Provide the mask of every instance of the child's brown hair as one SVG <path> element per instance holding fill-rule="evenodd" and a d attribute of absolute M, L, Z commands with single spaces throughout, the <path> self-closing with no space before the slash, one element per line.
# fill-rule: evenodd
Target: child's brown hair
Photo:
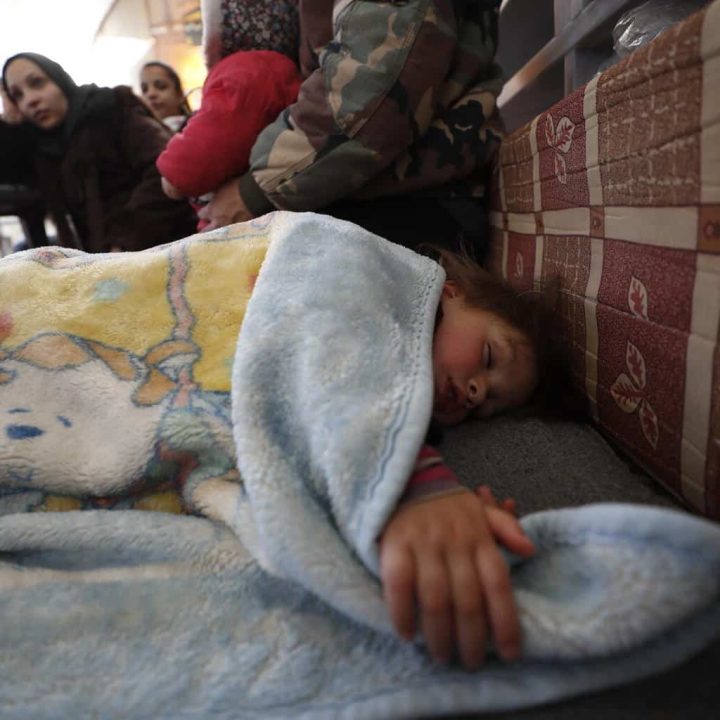
<path fill-rule="evenodd" d="M 587 415 L 587 401 L 573 385 L 570 358 L 567 344 L 562 342 L 563 333 L 560 324 L 560 301 L 561 297 L 559 280 L 546 282 L 537 290 L 523 291 L 515 289 L 508 283 L 492 275 L 468 256 L 439 249 L 435 252 L 440 263 L 446 271 L 447 279 L 457 286 L 468 306 L 492 312 L 526 336 L 534 351 L 538 374 L 538 384 L 530 400 L 530 405 L 539 415 L 548 419 L 567 419 L 580 420 Z"/>

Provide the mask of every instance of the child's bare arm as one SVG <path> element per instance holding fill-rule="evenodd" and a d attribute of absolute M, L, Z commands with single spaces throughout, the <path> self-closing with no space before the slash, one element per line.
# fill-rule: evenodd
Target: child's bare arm
<path fill-rule="evenodd" d="M 385 598 L 393 623 L 401 636 L 411 640 L 416 630 L 416 616 L 432 657 L 441 662 L 450 661 L 455 650 L 466 669 L 476 669 L 483 663 L 488 633 L 492 634 L 498 653 L 507 660 L 516 659 L 521 649 L 520 629 L 510 583 L 508 568 L 497 547 L 496 540 L 517 554 L 531 555 L 535 550 L 515 518 L 505 511 L 487 505 L 474 493 L 466 491 L 401 506 L 388 523 L 380 540 L 381 574 Z"/>

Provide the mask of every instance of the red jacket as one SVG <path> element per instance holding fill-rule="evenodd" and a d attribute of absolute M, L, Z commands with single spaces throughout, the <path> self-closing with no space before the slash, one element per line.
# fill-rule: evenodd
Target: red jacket
<path fill-rule="evenodd" d="M 273 51 L 239 51 L 225 57 L 212 68 L 204 83 L 201 107 L 188 121 L 181 132 L 174 136 L 157 160 L 159 173 L 187 196 L 196 197 L 215 190 L 226 180 L 244 173 L 248 168 L 250 151 L 259 133 L 277 118 L 279 114 L 296 100 L 300 82 L 298 68 L 287 56 Z"/>

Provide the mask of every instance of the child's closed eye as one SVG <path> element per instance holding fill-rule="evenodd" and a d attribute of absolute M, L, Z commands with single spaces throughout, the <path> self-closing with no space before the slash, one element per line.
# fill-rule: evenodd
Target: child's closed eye
<path fill-rule="evenodd" d="M 492 366 L 493 358 L 492 348 L 489 342 L 486 342 L 484 346 L 483 353 L 483 359 L 484 366 L 487 370 Z"/>

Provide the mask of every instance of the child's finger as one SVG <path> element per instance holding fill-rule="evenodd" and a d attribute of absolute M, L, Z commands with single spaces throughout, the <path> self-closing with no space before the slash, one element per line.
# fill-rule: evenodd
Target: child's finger
<path fill-rule="evenodd" d="M 476 670 L 482 665 L 485 655 L 487 628 L 482 589 L 478 575 L 478 569 L 471 554 L 463 553 L 447 560 L 450 573 L 453 598 L 456 645 L 463 666 L 468 670 Z"/>
<path fill-rule="evenodd" d="M 535 552 L 535 547 L 530 539 L 525 533 L 522 527 L 516 518 L 506 512 L 491 508 L 486 508 L 486 515 L 489 526 L 493 536 L 505 547 L 509 550 L 521 556 L 532 556 Z"/>
<path fill-rule="evenodd" d="M 485 485 L 481 485 L 476 488 L 475 491 L 485 505 L 494 508 L 498 508 L 515 515 L 516 513 L 516 501 L 512 498 L 508 498 L 499 503 L 495 497 L 491 489 Z"/>
<path fill-rule="evenodd" d="M 385 543 L 381 544 L 380 567 L 384 598 L 392 623 L 399 635 L 407 640 L 412 640 L 416 632 L 415 611 L 415 565 L 412 553 L 401 545 Z"/>
<path fill-rule="evenodd" d="M 511 587 L 508 567 L 499 552 L 490 552 L 486 550 L 477 553 L 477 563 L 483 588 L 485 592 L 485 601 L 487 608 L 487 615 L 497 651 L 505 660 L 514 660 L 519 656 L 521 647 L 521 631 Z"/>
<path fill-rule="evenodd" d="M 516 502 L 513 498 L 508 498 L 503 501 L 501 505 L 501 509 L 515 516 L 517 515 L 516 508 Z"/>
<path fill-rule="evenodd" d="M 435 550 L 426 549 L 421 556 L 416 557 L 417 579 L 417 589 L 421 628 L 431 656 L 437 661 L 443 663 L 449 662 L 452 656 L 454 641 L 453 606 L 448 573 L 443 557 Z"/>
<path fill-rule="evenodd" d="M 485 504 L 491 507 L 498 507 L 497 501 L 493 494 L 491 489 L 486 485 L 481 485 L 475 488 L 476 493 Z"/>

